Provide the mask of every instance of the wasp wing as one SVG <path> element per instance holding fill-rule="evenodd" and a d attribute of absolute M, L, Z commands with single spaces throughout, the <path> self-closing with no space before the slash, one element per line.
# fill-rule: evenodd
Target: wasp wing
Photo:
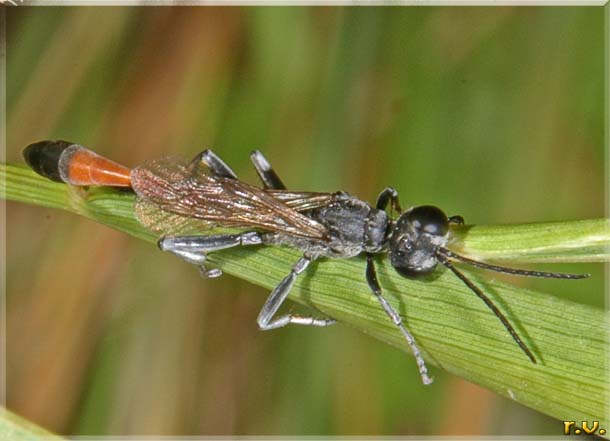
<path fill-rule="evenodd" d="M 283 190 L 271 190 L 267 189 L 264 191 L 272 196 L 295 211 L 301 212 L 326 206 L 337 199 L 337 193 L 309 192 L 303 192 Z"/>
<path fill-rule="evenodd" d="M 169 212 L 159 208 L 159 206 L 147 200 L 138 198 L 135 205 L 135 215 L 139 222 L 148 229 L 156 233 L 163 235 L 173 235 L 178 236 L 206 234 L 208 230 L 217 226 L 213 223 L 190 217 Z"/>
<path fill-rule="evenodd" d="M 230 227 L 253 227 L 275 232 L 284 232 L 292 235 L 320 239 L 325 239 L 327 231 L 324 226 L 295 210 L 261 189 L 235 179 L 215 176 L 204 172 L 203 168 L 175 158 L 164 158 L 154 160 L 131 170 L 131 184 L 138 197 L 140 204 L 149 203 L 168 213 L 201 221 L 207 223 Z"/>
<path fill-rule="evenodd" d="M 145 197 L 141 197 L 141 192 L 136 192 L 138 196 L 134 209 L 136 217 L 140 223 L 153 232 L 161 234 L 182 235 L 192 235 L 201 234 L 215 226 L 215 223 L 175 213 L 165 210 Z M 166 177 L 166 181 L 171 182 L 178 181 L 187 177 L 192 173 L 183 159 L 174 157 L 167 157 L 146 163 L 143 167 L 150 167 L 152 173 L 158 172 Z M 138 178 L 132 179 L 135 187 L 139 188 L 148 185 Z M 133 174 L 137 176 L 140 172 Z"/>

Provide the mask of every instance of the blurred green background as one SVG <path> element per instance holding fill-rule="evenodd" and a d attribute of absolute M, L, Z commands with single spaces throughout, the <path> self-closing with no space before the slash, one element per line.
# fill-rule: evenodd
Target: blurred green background
<path fill-rule="evenodd" d="M 261 148 L 290 188 L 323 191 L 345 190 L 371 202 L 386 184 L 398 188 L 404 206 L 432 203 L 473 223 L 499 223 L 592 218 L 605 216 L 604 81 L 604 7 L 104 7 L 21 7 L 7 9 L 7 162 L 21 162 L 20 151 L 26 144 L 43 139 L 71 139 L 129 166 L 169 153 L 190 156 L 210 146 L 246 181 L 257 182 L 247 153 Z M 7 407 L 57 432 L 73 435 L 171 434 L 176 435 L 491 435 L 560 434 L 561 423 L 433 368 L 435 384 L 422 387 L 413 358 L 342 325 L 322 330 L 296 327 L 264 333 L 257 330 L 255 318 L 268 292 L 232 277 L 204 282 L 194 268 L 152 246 L 76 216 L 8 202 L 7 219 Z M 512 279 L 516 285 L 532 286 L 587 304 L 603 306 L 603 265 L 556 265 L 553 269 L 592 273 L 593 278 L 579 286 L 557 281 Z"/>

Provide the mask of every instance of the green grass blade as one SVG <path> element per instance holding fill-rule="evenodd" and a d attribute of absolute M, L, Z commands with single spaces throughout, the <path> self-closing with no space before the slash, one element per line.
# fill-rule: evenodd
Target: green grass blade
<path fill-rule="evenodd" d="M 440 270 L 426 279 L 411 280 L 398 276 L 384 258 L 378 266 L 379 279 L 389 301 L 401 314 L 418 341 L 429 363 L 560 420 L 599 421 L 601 427 L 608 427 L 608 313 L 600 309 L 572 302 L 550 295 L 528 290 L 494 280 L 498 276 L 462 268 L 494 301 L 505 314 L 540 362 L 534 366 L 519 349 L 497 319 L 476 296 L 448 271 Z M 607 261 L 610 253 L 610 223 L 606 218 L 582 221 L 492 226 L 468 226 L 456 228 L 453 250 L 475 257 L 517 261 L 562 262 Z M 316 262 L 298 281 L 289 297 L 295 301 L 315 307 L 326 314 L 408 352 L 407 345 L 371 295 L 364 277 L 364 259 L 356 259 Z M 4 199 L 68 210 L 153 243 L 157 238 L 139 225 L 133 214 L 133 194 L 98 187 L 87 190 L 47 181 L 23 166 L 0 165 L 0 180 L 6 183 L 0 195 Z M 299 257 L 298 251 L 279 247 L 266 247 L 255 249 L 238 248 L 210 254 L 210 263 L 228 273 L 266 288 L 273 288 Z M 577 290 L 585 281 L 556 281 L 552 283 L 569 283 Z"/>
<path fill-rule="evenodd" d="M 468 226 L 455 229 L 456 244 L 452 248 L 456 251 L 476 258 L 522 262 L 603 262 L 608 260 L 609 250 L 608 246 L 610 223 L 607 219 L 595 219 L 564 222 L 550 222 L 519 225 Z"/>
<path fill-rule="evenodd" d="M 65 439 L 56 435 L 17 415 L 2 407 L 0 410 L 0 440 L 21 441 L 54 440 L 59 441 Z"/>

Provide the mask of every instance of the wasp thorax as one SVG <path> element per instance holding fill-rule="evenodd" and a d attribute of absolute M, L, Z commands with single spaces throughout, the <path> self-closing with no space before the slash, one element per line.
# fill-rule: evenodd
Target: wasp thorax
<path fill-rule="evenodd" d="M 436 254 L 438 248 L 446 244 L 449 227 L 449 221 L 444 212 L 435 206 L 419 206 L 411 209 L 403 213 L 398 219 L 394 225 L 389 242 L 389 255 L 392 266 L 401 274 L 407 276 L 429 273 L 435 268 L 438 262 Z"/>

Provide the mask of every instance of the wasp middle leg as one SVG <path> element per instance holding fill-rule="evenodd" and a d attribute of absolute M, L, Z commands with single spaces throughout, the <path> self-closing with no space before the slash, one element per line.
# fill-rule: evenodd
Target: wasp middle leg
<path fill-rule="evenodd" d="M 328 318 L 317 318 L 309 316 L 301 316 L 290 314 L 283 315 L 274 319 L 273 318 L 287 297 L 299 274 L 305 271 L 314 258 L 305 255 L 298 260 L 289 273 L 270 294 L 262 308 L 258 316 L 257 321 L 258 325 L 261 330 L 269 330 L 279 328 L 287 325 L 291 323 L 295 324 L 315 326 L 328 326 L 336 323 L 336 320 Z"/>
<path fill-rule="evenodd" d="M 265 188 L 266 189 L 283 190 L 287 189 L 284 184 L 272 167 L 268 161 L 260 151 L 256 150 L 251 153 L 250 158 Z"/>

